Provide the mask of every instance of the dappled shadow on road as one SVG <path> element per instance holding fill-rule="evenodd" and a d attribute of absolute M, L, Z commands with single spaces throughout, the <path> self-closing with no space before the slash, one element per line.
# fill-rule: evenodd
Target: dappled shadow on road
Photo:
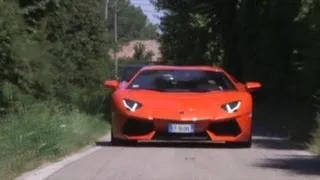
<path fill-rule="evenodd" d="M 291 142 L 286 138 L 282 136 L 280 137 L 274 134 L 268 134 L 266 129 L 260 126 L 254 126 L 253 131 L 253 146 L 256 148 L 272 149 L 279 150 L 303 150 L 307 148 L 300 144 L 295 143 Z M 233 143 L 221 144 L 217 143 L 213 143 L 210 141 L 206 142 L 206 143 L 194 141 L 192 142 L 181 142 L 172 141 L 174 142 L 166 141 L 154 141 L 156 142 L 148 141 L 150 142 L 128 143 L 121 146 L 130 147 L 140 147 L 157 148 L 161 147 L 162 148 L 220 148 L 218 149 L 225 148 L 231 149 L 234 148 L 243 148 L 241 145 Z M 100 141 L 95 144 L 101 146 L 112 146 L 109 141 Z"/>
<path fill-rule="evenodd" d="M 166 142 L 146 142 L 132 143 L 128 143 L 121 146 L 130 147 L 144 147 L 155 148 L 159 147 L 164 148 L 221 148 L 229 148 L 227 149 L 234 148 L 244 148 L 238 144 L 232 143 L 223 144 L 219 144 L 208 142 L 210 143 L 194 142 L 172 142 L 168 141 L 168 142 L 164 141 Z M 304 150 L 307 148 L 306 147 L 299 144 L 295 144 L 283 138 L 269 137 L 254 136 L 253 139 L 253 146 L 256 148 L 270 149 L 281 150 Z M 108 141 L 99 141 L 95 143 L 98 146 L 112 146 L 110 142 Z"/>
<path fill-rule="evenodd" d="M 221 149 L 225 148 L 229 149 L 238 148 L 243 148 L 243 147 L 237 144 L 219 144 L 209 143 L 189 142 L 140 142 L 138 143 L 127 143 L 123 145 L 120 146 L 124 147 L 128 147 L 143 148 L 199 148 L 214 148 Z M 100 141 L 96 142 L 97 147 L 98 146 L 114 146 L 108 141 Z"/>
<path fill-rule="evenodd" d="M 289 140 L 283 136 L 279 136 L 275 134 L 268 134 L 266 129 L 262 127 L 256 126 L 253 129 L 253 147 L 256 148 L 268 149 L 281 150 L 305 150 L 307 149 L 306 145 L 295 143 Z M 215 143 L 210 142 L 212 141 L 207 141 L 206 143 L 194 141 L 188 142 L 181 142 L 172 141 L 174 142 L 166 141 L 157 141 L 153 142 L 148 140 L 148 142 L 128 143 L 122 146 L 129 147 L 144 147 L 155 148 L 159 147 L 164 148 L 221 148 L 244 148 L 238 144 L 232 143 L 223 144 Z M 95 143 L 98 146 L 112 146 L 109 141 L 99 141 Z"/>
<path fill-rule="evenodd" d="M 253 130 L 252 128 L 253 134 L 254 136 L 258 136 L 271 137 L 280 137 L 284 138 L 288 137 L 287 133 L 286 132 L 285 128 L 284 128 L 280 130 L 278 129 L 276 130 L 267 126 L 264 124 L 257 122 L 256 121 L 253 125 Z"/>
<path fill-rule="evenodd" d="M 268 149 L 283 150 L 305 150 L 307 149 L 306 145 L 295 143 L 288 140 L 284 138 L 276 137 L 264 137 L 257 136 L 253 138 L 253 143 L 255 147 L 260 148 Z"/>
<path fill-rule="evenodd" d="M 274 132 L 266 127 L 262 125 L 256 123 L 253 127 L 253 143 L 255 147 L 262 148 L 280 150 L 306 150 L 307 148 L 305 144 L 294 142 L 289 140 L 289 139 L 285 134 L 277 133 L 279 132 Z"/>
<path fill-rule="evenodd" d="M 272 154 L 271 152 L 268 156 L 273 158 L 260 159 L 262 160 L 257 159 L 257 163 L 252 166 L 263 168 L 267 168 L 286 170 L 292 173 L 300 174 L 305 175 L 320 175 L 320 157 L 312 155 L 307 152 L 306 153 L 307 147 L 305 144 L 292 142 L 287 138 L 278 134 L 272 134 L 268 133 L 268 129 L 262 126 L 255 126 L 254 131 L 253 144 L 254 148 L 259 149 L 266 149 L 271 150 Z M 282 151 L 284 155 L 280 156 Z M 295 155 L 297 154 L 306 154 L 304 155 Z M 271 157 L 275 155 L 277 157 Z"/>
<path fill-rule="evenodd" d="M 308 155 L 297 155 L 293 156 L 283 156 L 280 158 L 275 158 L 262 160 L 262 162 L 253 165 L 255 166 L 263 168 L 269 168 L 276 169 L 287 170 L 293 173 L 299 174 L 310 175 L 320 175 L 320 157 Z"/>

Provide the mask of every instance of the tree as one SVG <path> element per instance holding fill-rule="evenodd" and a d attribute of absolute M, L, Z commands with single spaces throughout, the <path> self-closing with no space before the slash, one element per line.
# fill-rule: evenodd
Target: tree
<path fill-rule="evenodd" d="M 161 43 L 161 51 L 164 61 L 173 64 L 220 64 L 223 53 L 221 46 L 220 36 L 209 26 L 210 22 L 208 18 L 192 10 L 196 3 L 193 1 L 181 1 L 177 2 L 167 1 L 155 1 L 154 3 L 161 9 L 168 11 L 161 19 L 160 29 L 162 33 L 159 39 Z"/>
<path fill-rule="evenodd" d="M 62 1 L 55 1 L 40 0 L 36 1 L 0 1 L 0 38 L 1 42 L 0 47 L 0 93 L 2 106 L 0 109 L 7 109 L 11 107 L 16 103 L 27 105 L 39 100 L 59 99 L 70 104 L 77 104 L 80 98 L 92 94 L 90 98 L 95 94 L 102 91 L 100 88 L 101 80 L 106 78 L 111 68 L 108 68 L 108 56 L 105 51 L 110 43 L 107 41 L 105 29 L 106 24 L 101 13 L 101 6 L 105 2 L 101 0 L 87 1 L 79 1 L 75 2 L 70 0 Z"/>
<path fill-rule="evenodd" d="M 113 47 L 113 30 L 114 0 L 109 1 L 108 21 L 104 20 L 105 6 L 105 0 L 99 0 L 88 1 L 84 0 L 75 1 L 69 0 L 62 1 L 52 0 L 20 0 L 18 1 L 0 1 L 0 24 L 1 28 L 0 33 L 0 38 L 1 42 L 0 47 L 0 88 L 1 104 L 5 104 L 6 108 L 10 105 L 8 102 L 21 101 L 25 96 L 32 97 L 27 99 L 40 100 L 57 99 L 72 104 L 76 104 L 83 98 L 89 99 L 95 94 L 104 93 L 100 86 L 102 81 L 111 75 L 113 66 L 111 66 L 112 61 L 107 52 Z M 131 40 L 149 38 L 155 38 L 156 32 L 156 26 L 147 22 L 147 17 L 143 14 L 141 9 L 133 6 L 128 0 L 118 0 L 118 32 L 120 43 Z M 14 94 L 20 94 L 23 98 L 17 99 L 7 99 L 8 95 L 7 90 L 12 90 Z M 143 56 L 137 58 L 150 58 L 150 54 L 143 54 Z"/>
<path fill-rule="evenodd" d="M 158 8 L 169 12 L 163 18 L 160 27 L 163 33 L 159 40 L 162 42 L 162 53 L 166 60 L 170 60 L 177 64 L 220 64 L 230 73 L 238 79 L 242 81 L 255 80 L 256 77 L 265 85 L 263 91 L 267 94 L 273 94 L 273 99 L 288 95 L 289 87 L 292 87 L 291 81 L 292 77 L 300 74 L 293 67 L 296 60 L 302 58 L 300 54 L 294 54 L 294 50 L 303 51 L 302 43 L 306 48 L 313 38 L 305 38 L 304 34 L 308 33 L 314 37 L 318 31 L 313 31 L 306 32 L 305 30 L 312 22 L 306 18 L 303 20 L 293 21 L 300 13 L 300 9 L 307 9 L 301 7 L 300 0 L 289 1 L 267 1 L 245 0 L 241 1 L 233 0 L 220 1 L 216 0 L 207 1 L 209 0 L 191 1 L 187 0 L 176 2 L 166 0 L 160 1 L 154 1 Z M 307 82 L 306 79 L 310 79 L 314 72 L 320 72 L 314 69 L 312 71 L 305 69 L 311 73 L 303 75 L 306 78 L 300 82 Z M 309 12 L 305 13 L 305 17 L 312 17 L 312 13 L 319 12 L 310 8 Z M 306 62 L 310 62 L 310 67 L 316 67 L 316 61 L 302 61 Z M 306 94 L 310 95 L 317 85 L 311 87 Z M 308 3 L 305 5 L 316 8 L 316 3 Z M 204 54 L 210 54 L 209 58 L 204 57 Z M 269 73 L 271 69 L 274 73 Z M 300 87 L 306 87 L 299 84 Z"/>
<path fill-rule="evenodd" d="M 124 0 L 117 0 L 117 5 L 118 13 L 117 11 L 118 27 L 118 39 L 119 43 L 127 42 L 134 39 L 139 40 L 150 38 L 154 38 L 157 33 L 154 25 L 150 24 L 147 20 L 147 16 L 143 14 L 142 9 L 133 5 L 130 1 Z M 115 0 L 110 0 L 109 3 L 108 20 L 107 27 L 110 33 L 109 38 L 113 40 L 114 38 L 114 4 Z"/>
<path fill-rule="evenodd" d="M 159 38 L 162 44 L 162 55 L 168 63 L 177 64 L 215 64 L 220 65 L 239 80 L 243 82 L 250 81 L 260 81 L 264 86 L 257 96 L 261 103 L 276 105 L 280 109 L 294 108 L 293 104 L 299 104 L 300 109 L 314 110 L 312 106 L 312 97 L 320 87 L 319 81 L 315 81 L 320 77 L 319 47 L 320 5 L 320 0 L 293 0 L 289 1 L 277 0 L 270 1 L 264 0 L 200 0 L 196 1 L 188 0 L 175 1 L 167 0 L 153 0 L 158 9 L 167 11 L 163 18 L 160 27 L 163 33 Z M 301 131 L 301 120 L 297 120 L 286 126 L 293 126 L 295 131 Z M 304 122 L 305 129 L 310 130 L 315 122 L 310 118 Z M 308 111 L 304 117 L 312 114 Z M 304 131 L 305 136 L 309 131 Z"/>

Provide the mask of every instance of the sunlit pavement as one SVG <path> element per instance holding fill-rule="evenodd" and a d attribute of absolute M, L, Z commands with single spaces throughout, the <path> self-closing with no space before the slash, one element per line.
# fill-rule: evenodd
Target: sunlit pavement
<path fill-rule="evenodd" d="M 88 155 L 62 168 L 48 177 L 47 180 L 61 179 L 66 180 L 79 179 L 128 180 L 151 180 L 155 179 L 172 180 L 200 180 L 204 179 L 225 180 L 259 180 L 263 179 L 270 180 L 320 180 L 320 160 L 298 146 L 289 143 L 286 139 L 260 136 L 254 136 L 254 143 L 251 149 L 228 147 L 224 145 L 210 145 L 185 143 L 181 144 L 165 143 L 143 143 L 136 146 L 118 147 L 113 147 L 109 145 L 109 139 L 105 139 L 96 143 L 99 149 Z"/>

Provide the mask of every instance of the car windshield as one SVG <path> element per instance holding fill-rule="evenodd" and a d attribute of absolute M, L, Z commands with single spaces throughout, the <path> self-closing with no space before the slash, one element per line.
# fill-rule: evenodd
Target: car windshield
<path fill-rule="evenodd" d="M 232 83 L 228 78 L 223 72 L 208 71 L 200 70 L 144 70 L 132 81 L 128 87 L 128 89 L 134 89 L 139 90 L 143 89 L 150 90 L 170 92 L 206 92 L 215 91 L 236 90 L 235 86 Z"/>

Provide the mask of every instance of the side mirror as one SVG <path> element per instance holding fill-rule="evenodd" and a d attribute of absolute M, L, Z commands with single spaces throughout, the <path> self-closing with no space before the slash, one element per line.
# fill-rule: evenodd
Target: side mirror
<path fill-rule="evenodd" d="M 118 88 L 119 86 L 119 81 L 115 80 L 107 80 L 104 82 L 104 86 L 108 88 L 110 88 L 114 90 Z"/>
<path fill-rule="evenodd" d="M 257 90 L 261 88 L 263 86 L 258 82 L 248 82 L 245 84 L 247 91 L 252 92 Z"/>

